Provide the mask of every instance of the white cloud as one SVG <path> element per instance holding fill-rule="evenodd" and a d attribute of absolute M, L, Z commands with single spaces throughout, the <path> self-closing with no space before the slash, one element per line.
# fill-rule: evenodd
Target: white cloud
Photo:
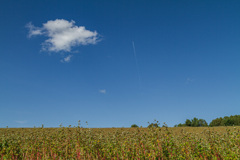
<path fill-rule="evenodd" d="M 31 22 L 27 24 L 26 27 L 29 28 L 29 35 L 28 35 L 30 39 L 32 36 L 38 35 L 42 35 L 43 33 L 42 34 L 42 29 L 34 26 L 34 24 L 33 26 Z"/>
<path fill-rule="evenodd" d="M 98 91 L 101 92 L 99 93 L 106 94 L 106 90 L 104 89 Z"/>
<path fill-rule="evenodd" d="M 69 21 L 62 19 L 58 19 L 54 20 L 50 20 L 43 24 L 42 28 L 36 27 L 30 23 L 25 26 L 30 29 L 29 30 L 29 37 L 40 35 L 45 35 L 48 39 L 45 40 L 43 44 L 42 49 L 45 50 L 52 52 L 57 52 L 61 51 L 70 52 L 72 48 L 72 47 L 81 45 L 96 44 L 98 41 L 98 33 L 95 31 L 86 30 L 84 26 L 76 26 L 74 21 Z"/>
<path fill-rule="evenodd" d="M 16 123 L 23 124 L 27 123 L 27 121 L 25 120 L 23 121 L 16 121 Z"/>
<path fill-rule="evenodd" d="M 194 80 L 195 79 L 187 78 L 185 83 L 188 84 L 192 83 Z"/>
<path fill-rule="evenodd" d="M 68 55 L 68 56 L 62 59 L 62 60 L 60 61 L 64 63 L 65 61 L 66 63 L 70 62 L 70 61 L 72 57 L 72 55 Z"/>

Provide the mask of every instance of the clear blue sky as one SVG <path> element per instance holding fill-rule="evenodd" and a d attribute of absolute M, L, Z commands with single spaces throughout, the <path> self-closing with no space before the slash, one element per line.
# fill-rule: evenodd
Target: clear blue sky
<path fill-rule="evenodd" d="M 159 120 L 162 125 L 164 121 L 170 126 L 183 122 L 194 117 L 206 119 L 208 123 L 216 117 L 240 114 L 240 1 L 236 0 L 230 1 L 217 0 L 213 1 L 205 0 L 194 1 L 190 0 L 177 1 L 163 0 L 122 0 L 116 1 L 104 0 L 72 0 L 68 1 L 60 0 L 0 0 L 0 127 L 31 127 L 43 124 L 47 127 L 58 127 L 61 123 L 65 126 L 77 124 L 78 119 L 83 122 L 88 121 L 90 127 L 128 127 L 135 123 L 140 126 L 147 126 L 147 122 L 151 122 L 155 119 Z M 135 53 L 134 55 L 133 41 L 135 46 Z"/>

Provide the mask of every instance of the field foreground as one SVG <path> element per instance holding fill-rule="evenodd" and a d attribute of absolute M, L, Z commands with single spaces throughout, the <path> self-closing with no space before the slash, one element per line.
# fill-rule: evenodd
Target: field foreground
<path fill-rule="evenodd" d="M 169 128 L 165 127 L 159 128 L 124 128 L 92 129 L 75 127 L 77 128 L 36 128 L 0 129 L 0 159 L 27 159 L 31 160 L 48 159 L 114 159 L 123 159 L 174 159 L 240 159 L 240 127 L 197 127 L 185 127 Z"/>

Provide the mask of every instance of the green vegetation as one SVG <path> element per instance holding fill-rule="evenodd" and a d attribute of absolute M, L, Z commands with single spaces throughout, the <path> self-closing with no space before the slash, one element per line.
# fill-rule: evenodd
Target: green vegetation
<path fill-rule="evenodd" d="M 203 119 L 194 118 L 191 120 L 187 119 L 184 124 L 181 124 L 181 123 L 177 125 L 174 126 L 176 127 L 186 127 L 184 126 L 193 127 L 204 127 L 208 126 L 207 122 Z"/>
<path fill-rule="evenodd" d="M 148 128 L 154 127 L 158 127 L 160 126 L 156 123 L 152 123 L 148 125 Z"/>
<path fill-rule="evenodd" d="M 163 127 L 135 128 L 121 128 L 97 129 L 83 128 L 77 127 L 71 128 L 60 127 L 62 128 L 29 128 L 9 129 L 11 128 L 0 129 L 0 159 L 33 159 L 37 160 L 44 159 L 94 159 L 116 159 L 134 159 L 138 160 L 147 159 L 220 159 L 240 159 L 240 127 L 177 127 L 173 128 Z"/>
<path fill-rule="evenodd" d="M 135 124 L 131 125 L 131 128 L 138 128 L 139 126 Z"/>
<path fill-rule="evenodd" d="M 0 129 L 0 160 L 33 159 L 37 160 L 44 159 L 56 160 L 61 159 L 76 159 L 80 160 L 91 159 L 109 159 L 113 160 L 124 159 L 134 159 L 138 160 L 147 159 L 161 159 L 159 160 L 171 159 L 240 159 L 240 127 L 205 127 L 208 126 L 206 121 L 202 119 L 195 118 L 191 119 L 187 119 L 184 124 L 175 125 L 179 127 L 168 128 L 165 122 L 161 128 L 159 122 L 155 120 L 153 123 L 149 123 L 147 128 L 138 127 L 135 123 L 129 128 L 118 128 L 98 129 L 84 128 L 80 127 L 80 121 L 78 127 L 64 127 L 60 124 L 60 128 L 44 128 L 44 125 L 40 128 L 4 128 Z M 209 126 L 231 126 L 240 124 L 240 115 L 213 119 Z"/>
<path fill-rule="evenodd" d="M 235 115 L 233 116 L 229 116 L 231 117 L 226 116 L 222 118 L 223 117 L 217 118 L 213 120 L 212 121 L 209 125 L 210 126 L 240 126 L 240 115 Z"/>
<path fill-rule="evenodd" d="M 159 121 L 155 120 L 154 121 L 153 123 L 148 122 L 149 126 L 148 124 L 148 128 L 157 127 L 159 127 L 160 124 Z"/>
<path fill-rule="evenodd" d="M 217 118 L 212 120 L 209 125 L 210 127 L 217 126 L 240 126 L 240 115 L 235 115 L 233 116 L 229 116 L 231 117 L 226 116 L 222 118 L 223 117 Z M 181 124 L 181 123 L 177 125 L 174 126 L 177 127 L 204 127 L 208 126 L 207 122 L 203 119 L 194 118 L 191 120 L 187 119 L 184 124 Z"/>

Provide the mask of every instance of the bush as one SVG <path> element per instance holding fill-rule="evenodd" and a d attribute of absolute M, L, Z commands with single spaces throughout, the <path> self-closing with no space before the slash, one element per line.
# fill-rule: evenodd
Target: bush
<path fill-rule="evenodd" d="M 148 122 L 149 126 L 148 124 L 148 128 L 155 127 L 159 127 L 160 124 L 159 121 L 155 120 L 153 121 L 155 122 L 151 123 Z"/>
<path fill-rule="evenodd" d="M 185 123 L 183 124 L 180 123 L 180 124 L 174 126 L 180 127 L 184 127 L 186 126 L 193 127 L 205 127 L 209 125 L 207 124 L 206 120 L 202 119 L 199 119 L 195 117 L 194 118 L 190 120 L 191 119 L 186 119 Z"/>
<path fill-rule="evenodd" d="M 135 124 L 131 125 L 131 128 L 138 128 L 139 126 Z"/>
<path fill-rule="evenodd" d="M 156 123 L 152 123 L 148 125 L 148 128 L 154 127 L 158 127 L 160 126 Z"/>

